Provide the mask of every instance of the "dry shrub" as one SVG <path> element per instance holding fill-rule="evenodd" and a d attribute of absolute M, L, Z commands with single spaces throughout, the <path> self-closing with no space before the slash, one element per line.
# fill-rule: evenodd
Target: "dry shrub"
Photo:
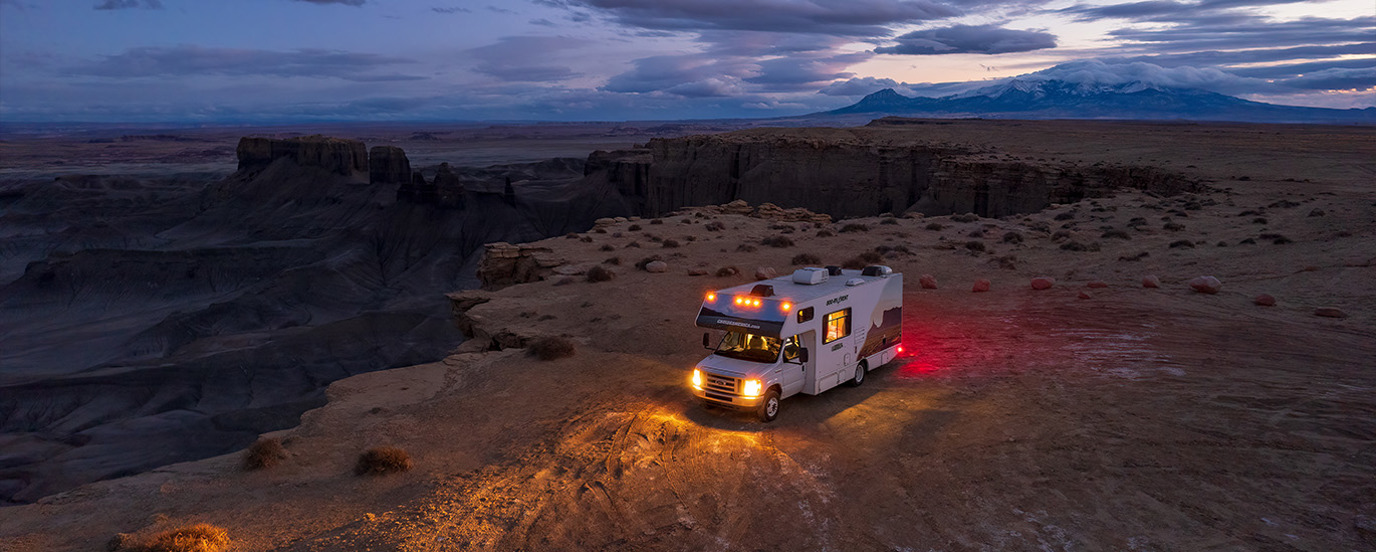
<path fill-rule="evenodd" d="M 665 224 L 663 220 L 659 218 L 649 220 L 649 224 L 654 225 L 660 225 Z"/>
<path fill-rule="evenodd" d="M 880 221 L 880 224 L 885 225 L 897 225 L 898 223 L 895 218 L 885 218 Z"/>
<path fill-rule="evenodd" d="M 1131 236 L 1126 231 L 1117 229 L 1111 229 L 1104 232 L 1101 237 L 1106 239 L 1110 238 L 1126 240 L 1132 240 Z"/>
<path fill-rule="evenodd" d="M 883 258 L 879 253 L 872 251 L 867 251 L 858 255 L 857 259 L 858 259 L 867 264 L 877 264 L 882 262 Z"/>
<path fill-rule="evenodd" d="M 281 463 L 286 457 L 286 452 L 279 439 L 271 438 L 260 438 L 245 451 L 242 462 L 243 469 L 251 471 L 265 469 L 273 467 Z"/>
<path fill-rule="evenodd" d="M 986 251 L 986 246 L 982 241 L 974 240 L 970 240 L 965 243 L 964 246 L 968 250 L 976 252 L 981 252 Z"/>
<path fill-rule="evenodd" d="M 356 475 L 382 475 L 409 471 L 412 466 L 412 460 L 407 452 L 397 447 L 384 446 L 370 449 L 361 454 L 355 467 L 354 471 Z"/>
<path fill-rule="evenodd" d="M 653 256 L 646 257 L 635 263 L 635 267 L 639 270 L 645 270 L 647 265 L 652 262 L 665 260 L 659 255 L 651 255 Z"/>
<path fill-rule="evenodd" d="M 622 260 L 618 257 L 610 257 L 602 262 L 603 264 L 620 266 Z"/>
<path fill-rule="evenodd" d="M 977 222 L 980 218 L 979 216 L 973 213 L 967 213 L 952 216 L 951 220 L 955 222 L 967 223 L 972 222 Z"/>
<path fill-rule="evenodd" d="M 755 246 L 747 244 L 740 244 L 736 249 L 737 252 L 754 252 L 758 250 Z"/>
<path fill-rule="evenodd" d="M 1002 241 L 1005 243 L 1021 243 L 1024 239 L 1022 234 L 1014 231 L 1010 231 L 1005 233 L 1002 237 Z"/>
<path fill-rule="evenodd" d="M 775 236 L 764 238 L 761 243 L 764 245 L 779 248 L 791 247 L 795 244 L 789 237 L 779 235 L 781 236 Z"/>
<path fill-rule="evenodd" d="M 1194 243 L 1189 240 L 1178 240 L 1169 244 L 1169 248 L 1194 248 Z"/>
<path fill-rule="evenodd" d="M 721 231 L 725 229 L 725 224 L 719 221 L 711 222 L 704 226 L 705 229 L 709 231 Z"/>
<path fill-rule="evenodd" d="M 565 338 L 552 336 L 541 338 L 531 343 L 527 350 L 527 355 L 535 357 L 543 361 L 550 361 L 562 358 L 573 356 L 576 352 L 574 343 L 570 340 Z"/>
<path fill-rule="evenodd" d="M 841 266 L 845 269 L 862 269 L 869 264 L 859 257 L 855 257 L 844 261 Z"/>
<path fill-rule="evenodd" d="M 628 227 L 629 232 L 630 231 L 638 231 L 642 229 L 643 228 L 639 225 L 637 224 L 633 224 Z"/>
<path fill-rule="evenodd" d="M 925 226 L 926 230 L 933 231 L 940 231 L 946 227 L 940 223 L 936 222 L 931 222 Z"/>
<path fill-rule="evenodd" d="M 615 273 L 601 265 L 596 265 L 587 270 L 586 277 L 587 281 L 593 283 L 609 281 L 615 278 Z"/>
<path fill-rule="evenodd" d="M 737 267 L 733 266 L 726 266 L 718 269 L 715 273 L 717 277 L 727 277 L 739 275 L 740 271 Z"/>
<path fill-rule="evenodd" d="M 143 547 L 128 549 L 146 552 L 219 552 L 227 549 L 230 543 L 227 530 L 210 524 L 202 523 L 165 531 L 156 535 Z"/>
<path fill-rule="evenodd" d="M 600 247 L 600 251 L 611 251 L 615 250 L 614 246 L 613 246 L 609 244 L 604 244 L 604 245 Z"/>
<path fill-rule="evenodd" d="M 662 243 L 662 248 L 675 248 L 680 247 L 680 242 L 674 239 L 665 239 Z"/>
<path fill-rule="evenodd" d="M 821 259 L 816 255 L 808 253 L 802 253 L 793 257 L 791 263 L 793 265 L 817 265 L 821 263 Z"/>
<path fill-rule="evenodd" d="M 843 226 L 839 231 L 840 233 L 861 232 L 867 232 L 869 229 L 867 225 L 858 223 L 850 223 Z"/>
<path fill-rule="evenodd" d="M 1063 212 L 1058 214 L 1054 216 L 1054 220 L 1059 221 L 1071 220 L 1075 218 L 1075 213 L 1072 211 L 1068 212 Z"/>
<path fill-rule="evenodd" d="M 828 230 L 819 230 L 816 235 L 818 238 L 822 238 L 831 237 L 835 234 Z"/>

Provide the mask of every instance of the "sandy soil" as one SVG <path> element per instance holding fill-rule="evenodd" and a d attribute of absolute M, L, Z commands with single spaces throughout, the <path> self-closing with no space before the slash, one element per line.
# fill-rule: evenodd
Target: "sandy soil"
<path fill-rule="evenodd" d="M 1376 189 L 1360 159 L 1376 158 L 1372 141 L 1327 143 L 1352 154 L 1335 162 L 1230 136 L 1200 151 L 1183 144 L 1154 146 L 1199 152 L 1202 176 L 1217 178 L 1210 193 L 1161 199 L 1130 192 L 1006 220 L 859 219 L 869 230 L 819 237 L 817 228 L 733 215 L 684 215 L 618 224 L 582 240 L 558 238 L 543 242 L 578 267 L 619 256 L 618 278 L 605 283 L 542 281 L 482 294 L 492 299 L 468 312 L 484 329 L 570 337 L 580 344 L 575 357 L 542 363 L 517 350 L 454 354 L 438 363 L 355 376 L 331 385 L 328 405 L 307 414 L 298 428 L 277 432 L 292 457 L 269 472 L 242 473 L 233 454 L 87 486 L 0 514 L 0 548 L 10 550 L 94 549 L 118 532 L 143 534 L 201 520 L 228 528 L 238 550 L 783 550 L 1369 550 L 1376 546 L 1376 285 Z M 687 371 L 703 354 L 692 321 L 702 292 L 747 281 L 759 265 L 788 272 L 793 255 L 812 252 L 833 265 L 880 246 L 892 248 L 884 262 L 906 274 L 905 357 L 873 372 L 863 387 L 785 400 L 779 421 L 760 425 L 747 415 L 701 408 L 684 388 Z M 417 467 L 407 474 L 361 479 L 349 473 L 360 450 L 387 443 L 410 451 Z M 1197 275 L 1214 275 L 1224 283 L 1218 295 L 1195 294 L 1184 283 Z M 669 272 L 651 275 L 631 265 L 654 254 L 669 262 Z M 743 268 L 740 277 L 689 276 L 689 269 Z M 1034 292 L 1027 284 L 1035 275 L 1057 278 L 1054 289 Z M 937 290 L 920 290 L 916 278 L 925 272 L 941 282 Z M 775 234 L 797 243 L 784 249 L 758 245 Z M 1315 317 L 1315 307 L 1339 307 L 1347 318 Z M 991 292 L 970 293 L 975 278 L 991 279 Z M 1260 292 L 1277 297 L 1274 308 L 1251 304 Z M 1161 277 L 1161 290 L 1139 285 L 1146 273 Z M 1022 243 L 1004 243 L 1008 231 L 1022 235 Z M 1121 229 L 1129 239 L 1103 236 Z"/>

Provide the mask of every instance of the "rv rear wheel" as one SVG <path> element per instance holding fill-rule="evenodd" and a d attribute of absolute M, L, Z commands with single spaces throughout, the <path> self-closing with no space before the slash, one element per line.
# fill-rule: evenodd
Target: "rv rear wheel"
<path fill-rule="evenodd" d="M 759 408 L 759 417 L 762 422 L 768 422 L 772 421 L 777 417 L 780 407 L 780 393 L 775 389 L 770 388 L 766 394 Z"/>
<path fill-rule="evenodd" d="M 857 366 L 853 378 L 846 383 L 852 387 L 859 387 L 864 381 L 867 370 L 866 362 L 862 361 Z"/>

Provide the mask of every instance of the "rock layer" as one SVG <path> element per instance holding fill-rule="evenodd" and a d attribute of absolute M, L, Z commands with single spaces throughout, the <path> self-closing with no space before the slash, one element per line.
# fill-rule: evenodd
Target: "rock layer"
<path fill-rule="evenodd" d="M 369 171 L 368 156 L 365 144 L 358 141 L 314 135 L 300 138 L 278 139 L 251 137 L 242 137 L 237 147 L 238 171 L 247 172 L 261 170 L 279 159 L 289 159 L 297 165 L 319 167 L 336 174 L 347 175 Z"/>

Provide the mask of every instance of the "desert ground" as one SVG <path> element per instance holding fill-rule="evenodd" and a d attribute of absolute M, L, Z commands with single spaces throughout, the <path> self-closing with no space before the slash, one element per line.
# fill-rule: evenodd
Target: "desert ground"
<path fill-rule="evenodd" d="M 235 550 L 1367 550 L 1376 547 L 1376 246 L 1376 143 L 1370 128 L 1227 125 L 1125 125 L 1107 133 L 1101 126 L 1052 122 L 972 126 L 956 131 L 958 140 L 1010 155 L 1095 161 L 1157 163 L 1201 180 L 1202 190 L 1165 198 L 1133 190 L 999 219 L 958 216 L 876 216 L 817 224 L 752 216 L 748 209 L 702 206 L 655 219 L 630 219 L 535 243 L 563 261 L 543 279 L 494 290 L 456 290 L 457 315 L 480 336 L 563 337 L 576 343 L 576 355 L 547 362 L 475 337 L 438 362 L 356 375 L 329 385 L 326 404 L 303 415 L 299 426 L 271 433 L 288 451 L 281 466 L 244 472 L 238 452 L 86 485 L 0 512 L 0 548 L 18 551 L 99 549 L 119 532 L 137 538 L 200 521 L 227 528 Z M 905 276 L 904 357 L 872 371 L 864 386 L 786 399 L 778 421 L 764 425 L 745 413 L 703 408 L 687 391 L 687 372 L 704 355 L 693 320 L 704 292 L 754 280 L 758 268 L 788 274 L 800 253 L 837 265 L 869 253 Z M 400 446 L 415 460 L 409 472 L 370 478 L 352 474 L 359 452 L 378 445 Z M 1196 293 L 1186 282 L 1204 274 L 1223 282 L 1217 294 Z M 584 274 L 597 264 L 617 273 L 611 281 L 589 282 Z M 656 255 L 669 270 L 653 274 L 635 266 Z M 1032 290 L 1033 277 L 1055 278 L 1052 289 Z M 971 292 L 976 279 L 990 280 L 990 292 Z M 917 285 L 921 274 L 935 277 L 936 290 Z M 1274 307 L 1254 304 L 1261 293 L 1275 297 Z M 1142 286 L 1149 274 L 1160 278 L 1160 288 Z M 716 276 L 722 267 L 738 267 L 737 276 Z"/>

